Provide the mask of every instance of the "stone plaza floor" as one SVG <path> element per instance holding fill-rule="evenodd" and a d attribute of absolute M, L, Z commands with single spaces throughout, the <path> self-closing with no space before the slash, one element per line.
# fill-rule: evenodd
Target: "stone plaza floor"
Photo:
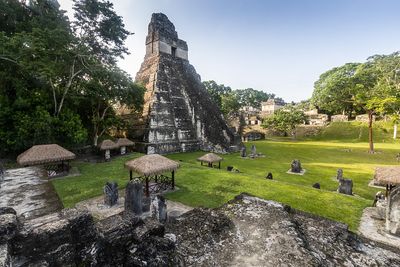
<path fill-rule="evenodd" d="M 6 170 L 3 181 L 0 185 L 0 207 L 11 207 L 15 209 L 18 216 L 21 216 L 26 219 L 32 219 L 58 211 L 62 209 L 62 205 L 59 198 L 52 185 L 47 178 L 42 177 L 40 168 L 33 167 L 27 167 L 25 168 L 19 168 Z"/>

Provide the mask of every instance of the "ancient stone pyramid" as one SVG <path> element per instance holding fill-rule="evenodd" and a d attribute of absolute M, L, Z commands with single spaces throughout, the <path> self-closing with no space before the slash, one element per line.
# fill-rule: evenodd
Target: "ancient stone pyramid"
<path fill-rule="evenodd" d="M 188 48 L 187 43 L 179 38 L 174 26 L 169 20 L 167 16 L 161 13 L 154 13 L 148 28 L 148 34 L 146 40 L 146 55 L 136 78 L 136 82 L 143 84 L 147 90 L 145 94 L 145 102 L 142 117 L 132 128 L 131 135 L 137 142 L 138 149 L 149 154 L 156 153 L 170 153 L 200 150 L 219 152 L 226 152 L 236 149 L 241 140 L 227 125 L 218 107 L 214 104 L 194 68 L 188 61 Z"/>

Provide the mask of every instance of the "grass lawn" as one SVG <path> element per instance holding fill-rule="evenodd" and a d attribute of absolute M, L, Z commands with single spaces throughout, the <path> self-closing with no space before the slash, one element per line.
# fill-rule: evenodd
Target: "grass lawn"
<path fill-rule="evenodd" d="M 180 190 L 168 194 L 167 198 L 192 206 L 215 207 L 221 205 L 241 192 L 247 192 L 266 199 L 270 199 L 288 204 L 295 208 L 349 224 L 351 230 L 356 230 L 363 209 L 372 204 L 373 198 L 378 189 L 368 187 L 368 182 L 372 179 L 374 167 L 380 165 L 393 165 L 397 164 L 395 156 L 400 149 L 400 145 L 392 143 L 382 143 L 376 144 L 377 154 L 367 154 L 367 143 L 349 143 L 333 141 L 274 141 L 264 140 L 245 144 L 249 148 L 255 143 L 258 152 L 265 154 L 265 158 L 251 159 L 242 159 L 238 153 L 223 156 L 222 169 L 214 169 L 202 166 L 195 159 L 205 152 L 184 153 L 169 155 L 168 157 L 181 162 L 181 166 L 176 175 L 176 185 Z M 74 162 L 81 172 L 80 176 L 66 178 L 52 181 L 65 207 L 73 207 L 77 202 L 102 194 L 102 188 L 106 181 L 115 180 L 122 188 L 126 185 L 129 176 L 127 170 L 122 167 L 125 161 L 141 155 L 136 154 L 115 158 L 111 162 L 95 164 L 91 163 Z M 353 179 L 355 196 L 348 196 L 336 193 L 338 184 L 334 178 L 338 168 L 343 168 L 345 177 Z M 307 172 L 302 176 L 287 174 L 291 160 L 296 158 L 300 159 Z M 241 173 L 232 173 L 225 170 L 228 164 L 240 169 Z M 264 178 L 268 172 L 273 172 L 274 181 L 268 180 Z M 314 189 L 310 186 L 318 181 L 321 185 L 321 190 Z"/>

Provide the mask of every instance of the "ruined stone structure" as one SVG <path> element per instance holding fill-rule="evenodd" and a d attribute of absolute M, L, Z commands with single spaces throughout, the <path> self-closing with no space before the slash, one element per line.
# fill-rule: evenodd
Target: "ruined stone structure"
<path fill-rule="evenodd" d="M 285 104 L 283 100 L 271 98 L 272 99 L 268 99 L 266 102 L 262 102 L 262 107 L 261 111 L 262 115 L 271 115 L 275 113 L 278 110 L 284 107 Z"/>
<path fill-rule="evenodd" d="M 117 204 L 119 195 L 118 192 L 118 184 L 115 182 L 106 182 L 106 186 L 105 184 L 103 191 L 104 191 L 104 203 L 109 206 L 113 206 L 113 205 Z"/>
<path fill-rule="evenodd" d="M 183 214 L 180 218 L 166 225 L 166 235 L 171 233 L 176 235 L 177 252 L 185 259 L 186 266 L 400 266 L 398 249 L 372 242 L 349 231 L 346 225 L 314 215 L 299 211 L 282 204 L 246 195 L 241 195 L 217 209 L 195 209 Z"/>
<path fill-rule="evenodd" d="M 0 267 L 23 266 L 179 266 L 174 243 L 164 235 L 164 226 L 149 218 L 144 219 L 126 214 L 119 214 L 100 221 L 95 221 L 90 213 L 73 209 L 66 209 L 60 212 L 25 221 L 20 221 L 15 214 L 0 214 Z"/>
<path fill-rule="evenodd" d="M 136 149 L 151 154 L 156 153 L 160 154 L 177 152 L 194 151 L 200 149 L 207 151 L 226 152 L 237 149 L 240 140 L 227 125 L 218 107 L 213 103 L 194 68 L 188 61 L 188 48 L 187 43 L 179 38 L 174 26 L 164 14 L 154 13 L 148 28 L 148 35 L 146 39 L 146 55 L 136 78 L 136 82 L 143 84 L 146 88 L 142 117 L 133 121 L 132 129 L 129 134 L 136 142 Z"/>
<path fill-rule="evenodd" d="M 389 195 L 386 210 L 386 230 L 390 233 L 394 235 L 400 236 L 400 187 L 396 187 Z"/>
<path fill-rule="evenodd" d="M 194 209 L 175 219 L 169 220 L 162 224 L 151 218 L 143 218 L 124 212 L 97 221 L 87 210 L 70 209 L 29 220 L 16 216 L 16 212 L 10 208 L 0 208 L 0 267 L 40 266 L 235 266 L 400 266 L 398 248 L 382 245 L 378 242 L 372 242 L 349 231 L 346 225 L 293 209 L 286 205 L 243 194 L 217 209 Z"/>

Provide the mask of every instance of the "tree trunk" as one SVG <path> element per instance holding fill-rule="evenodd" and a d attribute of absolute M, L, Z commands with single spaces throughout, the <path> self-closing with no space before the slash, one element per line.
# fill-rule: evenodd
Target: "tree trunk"
<path fill-rule="evenodd" d="M 369 153 L 374 153 L 373 134 L 373 130 L 372 128 L 373 120 L 373 111 L 368 111 L 368 122 L 369 138 Z"/>
<path fill-rule="evenodd" d="M 393 139 L 396 139 L 397 137 L 397 123 L 395 123 L 394 126 Z"/>

